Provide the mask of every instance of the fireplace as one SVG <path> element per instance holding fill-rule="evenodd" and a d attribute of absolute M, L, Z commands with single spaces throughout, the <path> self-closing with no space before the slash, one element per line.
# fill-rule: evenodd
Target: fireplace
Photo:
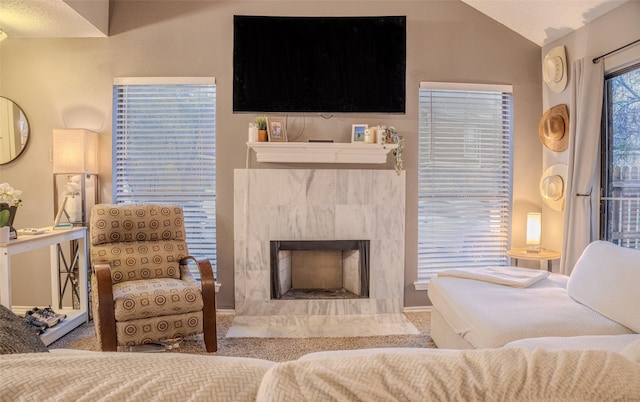
<path fill-rule="evenodd" d="M 403 307 L 404 265 L 405 174 L 398 175 L 392 170 L 324 169 L 239 169 L 235 171 L 234 214 L 234 283 L 236 316 L 328 315 L 383 314 L 400 313 Z M 286 296 L 297 272 L 287 273 L 286 266 L 293 263 L 295 258 L 308 261 L 325 260 L 339 260 L 342 266 L 365 260 L 368 265 L 367 270 L 337 269 L 322 266 L 312 268 L 312 272 L 326 270 L 320 275 L 306 275 L 302 287 L 327 287 L 323 290 L 314 289 L 302 297 L 295 296 L 291 299 Z M 272 281 L 272 260 L 278 258 L 277 280 Z M 329 297 L 326 293 L 354 293 L 347 298 Z M 279 241 L 279 252 L 271 254 L 272 241 Z M 289 241 L 301 244 L 307 249 L 294 250 Z M 309 244 L 320 245 L 327 250 L 308 249 Z M 360 251 L 362 241 L 368 244 L 364 252 Z M 354 242 L 347 246 L 340 242 Z"/>
<path fill-rule="evenodd" d="M 271 299 L 293 300 L 298 299 L 346 299 L 369 298 L 369 268 L 370 242 L 366 240 L 319 240 L 317 241 L 270 241 L 270 267 Z"/>

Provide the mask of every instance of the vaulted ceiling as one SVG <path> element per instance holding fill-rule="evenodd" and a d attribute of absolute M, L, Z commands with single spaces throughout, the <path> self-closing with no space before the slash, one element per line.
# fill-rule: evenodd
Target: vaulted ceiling
<path fill-rule="evenodd" d="M 623 4 L 628 0 L 461 0 L 540 46 L 543 46 L 560 38 L 583 26 Z"/>
<path fill-rule="evenodd" d="M 34 38 L 103 37 L 108 36 L 109 16 L 109 0 L 0 0 L 0 29 L 13 38 Z M 460 0 L 504 25 L 540 46 L 550 43 L 585 25 L 629 0 Z M 140 1 L 138 0 L 119 0 L 123 1 Z"/>
<path fill-rule="evenodd" d="M 0 29 L 6 33 L 11 38 L 61 38 L 84 37 L 104 37 L 108 36 L 109 16 L 109 0 L 0 0 Z"/>

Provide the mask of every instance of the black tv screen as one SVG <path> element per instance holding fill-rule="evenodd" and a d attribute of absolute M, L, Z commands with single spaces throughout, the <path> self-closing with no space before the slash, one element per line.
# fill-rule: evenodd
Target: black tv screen
<path fill-rule="evenodd" d="M 233 112 L 258 112 L 379 113 L 404 113 L 406 90 L 406 16 L 348 17 L 304 17 L 234 16 L 233 93 Z"/>

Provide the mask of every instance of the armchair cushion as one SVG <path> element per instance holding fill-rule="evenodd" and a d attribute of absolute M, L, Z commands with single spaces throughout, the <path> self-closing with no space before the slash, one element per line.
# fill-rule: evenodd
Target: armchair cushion
<path fill-rule="evenodd" d="M 577 262 L 567 284 L 568 294 L 575 300 L 587 306 L 610 319 L 623 325 L 637 333 L 640 333 L 640 315 L 637 310 L 640 305 L 640 293 L 637 288 L 640 283 L 640 250 L 631 249 L 618 246 L 606 241 L 594 241 L 586 247 L 583 253 Z"/>
<path fill-rule="evenodd" d="M 203 303 L 200 286 L 195 282 L 169 278 L 158 278 L 148 280 L 121 282 L 113 285 L 113 293 L 115 308 L 115 317 L 118 322 L 177 314 L 182 314 L 190 312 L 201 311 L 203 307 Z"/>
<path fill-rule="evenodd" d="M 126 281 L 156 278 L 180 278 L 179 261 L 188 255 L 184 225 L 184 216 L 182 208 L 178 206 L 151 204 L 100 204 L 93 207 L 91 218 L 91 260 L 95 262 L 106 262 L 110 264 L 113 283 Z"/>
<path fill-rule="evenodd" d="M 92 207 L 91 226 L 91 244 L 94 246 L 106 243 L 141 241 L 180 240 L 184 241 L 186 237 L 184 230 L 184 217 L 182 209 L 178 206 L 153 204 L 100 204 Z"/>
<path fill-rule="evenodd" d="M 187 256 L 187 247 L 185 241 L 152 241 L 139 243 L 131 242 L 125 242 L 113 243 L 95 246 L 91 249 L 92 261 L 108 262 L 111 268 L 111 274 L 113 283 L 128 281 L 145 280 L 153 278 L 180 278 L 180 271 L 179 264 L 181 259 Z"/>

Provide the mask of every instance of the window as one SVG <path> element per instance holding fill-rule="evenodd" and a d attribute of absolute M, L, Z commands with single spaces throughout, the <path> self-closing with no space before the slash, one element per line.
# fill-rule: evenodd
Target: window
<path fill-rule="evenodd" d="M 114 132 L 113 153 L 113 198 L 115 203 L 133 203 L 148 202 L 177 204 L 183 206 L 189 253 L 199 259 L 208 258 L 216 270 L 216 172 L 215 168 L 216 148 L 216 87 L 214 78 L 172 78 L 160 79 L 118 78 L 114 82 L 113 95 L 113 128 Z"/>
<path fill-rule="evenodd" d="M 602 173 L 603 195 L 601 209 L 601 238 L 624 247 L 640 248 L 640 63 L 605 77 L 605 123 L 603 132 L 602 161 Z"/>
<path fill-rule="evenodd" d="M 451 268 L 469 268 L 506 265 L 507 259 L 506 252 L 510 243 L 510 233 L 512 190 L 512 90 L 510 86 L 498 86 L 467 84 L 421 83 L 419 94 L 418 237 L 418 282 L 426 282 L 439 270 Z"/>

